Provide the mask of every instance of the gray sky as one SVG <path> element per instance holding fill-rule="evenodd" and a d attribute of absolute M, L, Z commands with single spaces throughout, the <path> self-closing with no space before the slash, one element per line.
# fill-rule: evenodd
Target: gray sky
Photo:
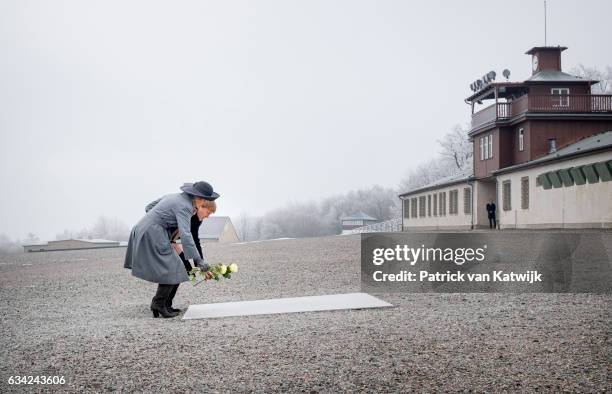
<path fill-rule="evenodd" d="M 31 231 L 48 240 L 65 229 L 78 230 L 91 225 L 99 215 L 118 217 L 131 226 L 143 215 L 144 205 L 163 194 L 177 192 L 181 183 L 207 179 L 220 194 L 218 214 L 235 216 L 244 211 L 256 215 L 292 201 L 311 201 L 374 184 L 395 188 L 407 169 L 436 155 L 436 141 L 456 124 L 469 121 L 469 108 L 462 100 L 469 95 L 469 84 L 490 70 L 511 69 L 513 81 L 529 77 L 531 62 L 524 52 L 535 45 L 543 45 L 543 1 L 535 1 L 288 1 L 0 1 L 0 232 L 16 238 Z M 612 64 L 609 25 L 612 1 L 549 1 L 548 6 L 548 45 L 568 45 L 562 61 L 566 70 L 580 63 L 601 68 Z"/>

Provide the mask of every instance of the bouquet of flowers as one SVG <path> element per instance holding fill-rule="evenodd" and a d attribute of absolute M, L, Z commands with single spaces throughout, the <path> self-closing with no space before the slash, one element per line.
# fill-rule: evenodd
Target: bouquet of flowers
<path fill-rule="evenodd" d="M 212 279 L 219 281 L 221 277 L 228 279 L 230 279 L 232 274 L 238 271 L 238 266 L 234 263 L 227 266 L 223 264 L 211 265 L 207 271 L 202 270 L 198 267 L 194 267 L 189 273 L 189 277 L 191 282 L 194 286 L 202 282 L 207 280 Z M 196 282 L 198 274 L 202 279 L 198 282 Z"/>

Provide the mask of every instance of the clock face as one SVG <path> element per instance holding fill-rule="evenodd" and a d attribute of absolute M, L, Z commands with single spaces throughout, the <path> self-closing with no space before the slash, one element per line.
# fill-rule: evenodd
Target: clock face
<path fill-rule="evenodd" d="M 532 58 L 532 70 L 535 71 L 537 70 L 538 66 L 538 58 L 535 54 Z"/>

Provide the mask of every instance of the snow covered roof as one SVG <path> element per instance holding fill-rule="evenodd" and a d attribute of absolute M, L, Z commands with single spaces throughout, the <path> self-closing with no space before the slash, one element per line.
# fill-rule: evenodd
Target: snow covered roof
<path fill-rule="evenodd" d="M 562 71 L 556 70 L 542 70 L 528 78 L 525 82 L 590 82 L 593 84 L 598 82 L 588 80 L 568 74 Z"/>
<path fill-rule="evenodd" d="M 375 218 L 361 211 L 357 213 L 350 216 L 343 217 L 342 220 L 364 220 L 375 221 L 379 220 Z"/>
<path fill-rule="evenodd" d="M 440 179 L 423 186 L 410 190 L 404 193 L 399 195 L 400 198 L 409 195 L 425 191 L 432 189 L 454 184 L 468 181 L 474 178 L 472 169 L 468 169 L 460 172 L 456 174 L 446 177 Z"/>

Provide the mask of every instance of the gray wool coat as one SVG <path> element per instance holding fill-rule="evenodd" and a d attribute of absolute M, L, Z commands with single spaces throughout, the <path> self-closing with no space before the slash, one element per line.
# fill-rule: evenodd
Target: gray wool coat
<path fill-rule="evenodd" d="M 186 193 L 168 194 L 146 206 L 147 213 L 133 228 L 130 235 L 125 258 L 124 267 L 132 270 L 132 275 L 151 282 L 163 284 L 177 284 L 189 280 L 182 261 L 172 247 L 170 238 L 172 231 L 178 228 L 185 259 L 192 259 L 198 264 L 204 263 L 197 250 L 190 229 L 190 224 L 194 209 L 192 203 L 192 197 Z"/>

